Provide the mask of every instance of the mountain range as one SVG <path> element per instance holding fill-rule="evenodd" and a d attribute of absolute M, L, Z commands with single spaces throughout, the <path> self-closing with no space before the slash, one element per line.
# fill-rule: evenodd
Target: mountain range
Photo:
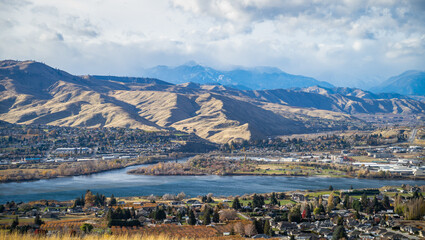
<path fill-rule="evenodd" d="M 176 85 L 165 81 L 153 78 L 120 77 L 112 76 L 76 76 L 61 70 L 52 68 L 42 63 L 31 61 L 18 61 L 6 60 L 0 62 L 0 119 L 9 123 L 28 124 L 47 124 L 61 126 L 84 127 L 113 127 L 138 128 L 150 131 L 167 130 L 177 130 L 195 134 L 210 141 L 220 143 L 244 139 L 262 138 L 281 135 L 352 128 L 365 124 L 353 115 L 359 113 L 373 114 L 380 113 L 414 114 L 425 113 L 425 103 L 397 94 L 377 94 L 359 89 L 347 88 L 330 88 L 315 86 L 293 89 L 251 90 L 243 90 L 221 85 L 209 85 L 190 82 Z"/>
<path fill-rule="evenodd" d="M 425 72 L 419 71 L 411 70 L 403 73 L 397 76 L 391 77 L 379 85 L 371 89 L 371 91 L 376 92 L 388 92 L 401 94 L 406 95 L 414 95 L 425 96 Z"/>
<path fill-rule="evenodd" d="M 164 80 L 172 83 L 179 84 L 188 82 L 192 82 L 202 84 L 218 84 L 242 90 L 252 90 L 275 89 L 281 88 L 285 89 L 297 87 L 298 88 L 314 86 L 318 85 L 324 87 L 332 88 L 334 86 L 327 82 L 317 80 L 313 78 L 299 75 L 294 75 L 284 72 L 277 68 L 269 67 L 260 67 L 243 69 L 243 67 L 228 71 L 222 71 L 200 65 L 190 61 L 189 63 L 175 67 L 163 66 L 163 65 L 143 70 L 143 75 Z"/>

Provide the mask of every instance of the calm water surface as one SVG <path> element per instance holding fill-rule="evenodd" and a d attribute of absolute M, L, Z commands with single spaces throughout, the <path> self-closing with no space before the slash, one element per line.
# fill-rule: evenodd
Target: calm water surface
<path fill-rule="evenodd" d="M 155 176 L 133 175 L 125 174 L 130 169 L 136 168 L 139 166 L 134 166 L 121 169 L 115 170 L 84 176 L 78 176 L 28 182 L 12 183 L 6 183 L 0 184 L 0 203 L 4 203 L 8 201 L 29 201 L 42 199 L 67 200 L 74 199 L 84 193 L 87 189 L 104 194 L 109 197 L 112 193 L 116 196 L 144 196 L 152 194 L 157 195 L 162 195 L 166 193 L 178 194 L 180 192 L 184 192 L 190 196 L 196 196 L 211 193 L 217 196 L 240 195 L 247 193 L 266 193 L 276 191 L 301 190 L 312 189 L 326 189 L 331 185 L 337 189 L 349 189 L 351 185 L 355 188 L 371 188 L 380 187 L 388 185 L 399 185 L 403 184 L 418 185 L 424 185 L 425 181 L 401 180 L 382 180 L 339 178 L 311 177 L 254 176 Z"/>

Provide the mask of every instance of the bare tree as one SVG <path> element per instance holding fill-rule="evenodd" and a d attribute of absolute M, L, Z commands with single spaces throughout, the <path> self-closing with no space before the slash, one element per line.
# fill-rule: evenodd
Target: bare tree
<path fill-rule="evenodd" d="M 245 225 L 245 235 L 249 237 L 251 237 L 257 234 L 256 228 L 254 224 L 252 223 Z"/>
<path fill-rule="evenodd" d="M 156 197 L 152 194 L 146 198 L 148 199 L 148 200 L 152 202 L 156 200 Z"/>
<path fill-rule="evenodd" d="M 183 192 L 182 192 L 177 195 L 177 199 L 181 201 L 182 200 L 186 197 L 186 194 Z"/>
<path fill-rule="evenodd" d="M 245 233 L 244 226 L 242 223 L 243 222 L 238 222 L 233 226 L 234 228 L 234 232 L 240 234 L 242 236 L 244 236 Z"/>

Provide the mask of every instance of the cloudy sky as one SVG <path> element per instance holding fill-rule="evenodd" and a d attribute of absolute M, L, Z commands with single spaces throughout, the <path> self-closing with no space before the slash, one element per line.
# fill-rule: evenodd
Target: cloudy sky
<path fill-rule="evenodd" d="M 425 70 L 425 0 L 352 0 L 316 1 L 297 0 L 291 1 L 275 0 L 80 0 L 0 0 L 0 59 L 37 60 L 75 74 L 107 74 L 133 76 L 141 76 L 141 69 L 159 65 L 178 65 L 193 60 L 201 64 L 221 69 L 227 69 L 235 67 L 270 66 L 278 67 L 287 73 L 306 75 L 342 86 L 367 87 L 376 82 L 409 69 Z"/>

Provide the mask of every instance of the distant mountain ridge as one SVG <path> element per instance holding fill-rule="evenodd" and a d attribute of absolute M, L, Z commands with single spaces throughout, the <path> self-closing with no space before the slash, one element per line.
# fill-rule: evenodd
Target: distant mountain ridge
<path fill-rule="evenodd" d="M 221 71 L 208 67 L 202 66 L 193 62 L 188 64 L 182 65 L 175 67 L 170 67 L 162 65 L 143 70 L 143 74 L 148 77 L 158 78 L 172 83 L 179 84 L 188 82 L 192 82 L 202 84 L 218 84 L 231 87 L 242 90 L 251 90 L 278 89 L 282 88 L 285 89 L 297 87 L 300 88 L 304 87 L 317 86 L 332 88 L 332 84 L 323 81 L 319 81 L 313 78 L 299 75 L 294 75 L 286 73 L 277 68 L 265 67 L 260 67 L 244 69 L 241 68 L 228 71 Z"/>
<path fill-rule="evenodd" d="M 261 139 L 272 136 L 353 128 L 364 123 L 351 115 L 358 113 L 372 114 L 376 113 L 425 114 L 425 103 L 395 94 L 376 94 L 358 89 L 313 87 L 294 89 L 254 90 L 241 90 L 221 85 L 204 85 L 195 83 L 173 84 L 158 79 L 106 76 L 76 76 L 35 61 L 0 61 L 0 120 L 11 123 L 26 124 L 44 124 L 77 127 L 112 127 L 137 128 L 152 131 L 172 129 L 195 134 L 210 141 L 220 143 L 244 139 Z"/>
<path fill-rule="evenodd" d="M 370 90 L 377 93 L 384 93 L 382 92 L 391 93 L 396 93 L 404 95 L 418 95 L 425 96 L 425 72 L 413 70 L 409 70 L 397 76 L 390 77 L 390 78 L 379 85 Z"/>

